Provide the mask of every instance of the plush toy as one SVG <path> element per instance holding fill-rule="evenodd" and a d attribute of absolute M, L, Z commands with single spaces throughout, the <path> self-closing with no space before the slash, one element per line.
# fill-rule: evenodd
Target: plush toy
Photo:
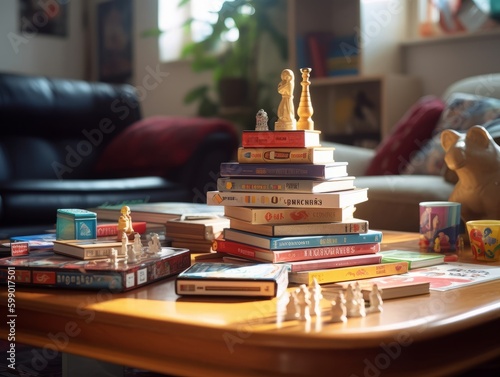
<path fill-rule="evenodd" d="M 458 181 L 448 200 L 461 203 L 461 216 L 463 221 L 482 219 L 500 219 L 500 149 L 486 129 L 481 126 L 472 126 L 465 135 L 452 130 L 444 130 L 441 134 L 441 143 L 445 151 L 445 161 L 449 169 L 455 171 L 458 177 Z"/>

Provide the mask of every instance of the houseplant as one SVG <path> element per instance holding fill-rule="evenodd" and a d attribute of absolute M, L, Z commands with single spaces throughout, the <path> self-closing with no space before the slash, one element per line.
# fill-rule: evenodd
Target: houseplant
<path fill-rule="evenodd" d="M 217 13 L 216 20 L 209 25 L 213 32 L 202 40 L 185 45 L 181 56 L 190 59 L 193 72 L 211 71 L 213 80 L 210 85 L 201 85 L 192 89 L 185 97 L 185 103 L 192 103 L 199 102 L 198 115 L 205 116 L 220 114 L 221 107 L 238 107 L 245 106 L 254 110 L 266 103 L 263 90 L 268 80 L 264 80 L 259 65 L 263 49 L 267 48 L 265 39 L 271 43 L 281 59 L 286 60 L 287 56 L 287 42 L 286 37 L 276 26 L 275 16 L 284 13 L 286 9 L 286 0 L 225 0 Z M 229 32 L 237 34 L 237 39 L 230 41 L 226 37 Z M 180 6 L 186 6 L 191 0 L 181 0 Z M 191 19 L 185 24 L 187 26 L 196 20 Z"/>

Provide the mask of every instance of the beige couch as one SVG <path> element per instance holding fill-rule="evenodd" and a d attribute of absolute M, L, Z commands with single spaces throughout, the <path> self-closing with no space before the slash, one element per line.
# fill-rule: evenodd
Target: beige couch
<path fill-rule="evenodd" d="M 349 174 L 356 176 L 356 186 L 369 188 L 368 194 L 369 200 L 358 205 L 355 213 L 357 217 L 369 220 L 371 229 L 381 229 L 419 232 L 419 201 L 443 201 L 447 200 L 454 187 L 454 183 L 449 182 L 441 175 L 389 175 L 367 176 L 365 174 L 368 165 L 375 155 L 376 150 L 325 142 L 325 146 L 331 145 L 335 146 L 335 160 L 340 161 L 348 161 Z M 489 97 L 500 98 L 500 74 L 491 74 L 468 78 L 457 82 L 449 87 L 442 97 L 445 101 L 454 93 L 466 93 Z M 498 134 L 492 135 L 498 143 Z"/>

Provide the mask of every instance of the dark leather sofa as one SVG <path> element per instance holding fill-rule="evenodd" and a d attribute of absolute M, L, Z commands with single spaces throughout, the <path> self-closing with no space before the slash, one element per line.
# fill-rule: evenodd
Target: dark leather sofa
<path fill-rule="evenodd" d="M 204 203 L 206 190 L 215 188 L 215 180 L 221 162 L 232 158 L 238 145 L 238 137 L 235 127 L 225 120 L 217 119 L 170 117 L 156 117 L 154 128 L 142 127 L 141 104 L 134 87 L 129 85 L 118 85 L 6 73 L 0 73 L 0 239 L 17 234 L 27 234 L 54 226 L 57 208 L 89 208 L 107 203 L 176 201 Z M 177 159 L 181 147 L 190 154 Z M 155 169 L 149 169 L 148 161 L 154 161 Z M 114 163 L 108 164 L 107 159 L 115 159 Z M 135 130 L 131 137 L 126 133 Z M 122 164 L 116 168 L 116 160 Z"/>

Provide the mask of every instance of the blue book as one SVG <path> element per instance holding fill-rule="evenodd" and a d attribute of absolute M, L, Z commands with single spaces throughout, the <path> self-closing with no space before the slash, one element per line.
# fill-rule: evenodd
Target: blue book
<path fill-rule="evenodd" d="M 328 179 L 347 176 L 347 162 L 335 162 L 323 164 L 291 163 L 250 163 L 224 162 L 220 164 L 220 175 L 224 177 L 238 176 L 239 177 L 278 177 L 313 178 Z"/>
<path fill-rule="evenodd" d="M 15 236 L 11 237 L 10 241 L 11 243 L 18 242 L 28 242 L 30 250 L 37 249 L 53 249 L 53 243 L 56 239 L 56 233 L 48 233 L 46 234 L 42 234 L 22 236 Z"/>
<path fill-rule="evenodd" d="M 254 233 L 242 231 L 230 228 L 224 229 L 224 239 L 232 241 L 239 242 L 261 248 L 272 250 L 279 250 L 294 249 L 310 247 L 318 247 L 342 245 L 364 244 L 369 243 L 376 243 L 382 241 L 382 232 L 375 230 L 369 230 L 365 233 L 345 234 L 335 234 L 311 236 L 295 236 L 273 237 L 261 235 Z"/>

